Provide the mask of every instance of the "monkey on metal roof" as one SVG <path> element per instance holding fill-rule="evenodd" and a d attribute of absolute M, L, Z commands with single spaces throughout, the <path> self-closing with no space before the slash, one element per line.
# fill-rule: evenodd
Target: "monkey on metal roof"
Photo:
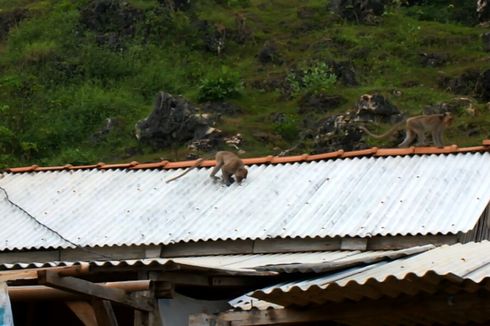
<path fill-rule="evenodd" d="M 409 118 L 393 127 L 382 135 L 377 135 L 372 133 L 363 126 L 358 127 L 369 135 L 377 139 L 381 139 L 387 137 L 397 130 L 402 128 L 402 126 L 405 122 L 406 128 L 406 136 L 402 143 L 399 144 L 398 147 L 408 147 L 417 137 L 417 145 L 425 146 L 425 134 L 429 132 L 431 133 L 434 144 L 439 147 L 444 147 L 442 138 L 444 129 L 451 125 L 453 118 L 450 112 L 446 112 L 441 114 L 423 115 L 416 116 Z"/>
<path fill-rule="evenodd" d="M 222 182 L 229 186 L 234 182 L 233 175 L 236 179 L 236 182 L 239 184 L 245 179 L 247 178 L 248 172 L 242 160 L 235 153 L 227 151 L 218 151 L 215 156 L 216 164 L 211 173 L 210 176 L 214 180 L 219 180 L 219 177 L 216 177 L 216 173 L 221 169 L 222 177 Z M 194 165 L 179 175 L 166 181 L 168 183 L 177 179 L 183 176 L 195 168 L 200 166 L 204 160 L 201 158 L 196 161 Z"/>

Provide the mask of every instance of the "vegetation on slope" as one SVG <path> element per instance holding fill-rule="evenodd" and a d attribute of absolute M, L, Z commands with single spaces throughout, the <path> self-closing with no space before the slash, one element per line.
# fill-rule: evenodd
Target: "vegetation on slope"
<path fill-rule="evenodd" d="M 219 0 L 177 1 L 183 6 L 171 9 L 163 1 L 149 0 L 114 1 L 108 0 L 0 0 L 0 162 L 9 166 L 31 164 L 51 165 L 138 160 L 145 161 L 166 157 L 173 160 L 185 158 L 186 152 L 184 143 L 171 149 L 155 149 L 138 143 L 134 136 L 134 124 L 151 112 L 155 95 L 159 90 L 182 95 L 197 104 L 205 100 L 225 100 L 241 107 L 244 114 L 231 117 L 224 116 L 218 127 L 230 135 L 240 132 L 244 138 L 243 148 L 248 156 L 269 154 L 290 147 L 303 128 L 305 116 L 298 113 L 298 104 L 306 93 L 319 91 L 341 96 L 347 100 L 327 113 L 311 113 L 307 119 L 317 121 L 330 115 L 352 109 L 361 94 L 377 92 L 383 95 L 408 115 L 421 114 L 424 107 L 456 97 L 441 85 L 441 80 L 458 76 L 472 69 L 481 72 L 490 67 L 489 57 L 482 47 L 480 36 L 484 29 L 476 26 L 474 6 L 467 1 L 432 1 L 409 7 L 399 6 L 396 1 L 386 7 L 380 23 L 368 25 L 346 20 L 330 12 L 327 0 Z M 490 132 L 490 113 L 484 101 L 476 99 L 474 104 L 481 112 L 480 116 L 461 115 L 448 133 L 449 140 L 462 146 L 479 144 Z M 350 62 L 355 69 L 359 85 L 345 86 L 331 74 L 330 62 Z M 422 53 L 437 54 L 444 58 L 444 63 L 434 66 L 421 64 Z M 222 30 L 227 33 L 224 46 L 213 44 L 212 36 Z M 258 56 L 265 47 L 273 50 L 269 62 L 261 63 Z M 275 124 L 270 121 L 272 113 L 284 113 L 287 119 Z M 109 117 L 115 124 L 106 135 L 102 131 Z M 264 134 L 271 142 L 263 143 Z M 389 145 L 388 141 L 371 144 Z M 467 133 L 470 127 L 478 132 Z"/>

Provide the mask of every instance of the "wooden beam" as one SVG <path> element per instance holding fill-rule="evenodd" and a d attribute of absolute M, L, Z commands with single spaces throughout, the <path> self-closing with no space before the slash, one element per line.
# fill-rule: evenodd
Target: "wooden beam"
<path fill-rule="evenodd" d="M 19 280 L 37 279 L 38 271 L 46 270 L 47 271 L 55 271 L 64 276 L 73 275 L 80 275 L 89 273 L 89 268 L 87 263 L 83 263 L 79 265 L 56 267 L 51 267 L 33 268 L 18 270 L 0 271 L 0 282 Z"/>
<path fill-rule="evenodd" d="M 101 299 L 108 300 L 132 307 L 132 308 L 145 311 L 153 311 L 153 302 L 148 298 L 140 298 L 136 300 L 130 296 L 123 290 L 115 288 L 104 288 L 104 287 L 88 281 L 69 276 L 65 277 L 60 277 L 57 273 L 49 271 L 40 271 L 38 274 L 38 282 L 41 284 L 46 285 L 51 287 L 95 297 Z"/>
<path fill-rule="evenodd" d="M 9 296 L 12 301 L 24 301 L 47 300 L 79 300 L 85 295 L 65 291 L 42 285 L 34 285 L 32 286 L 9 286 L 8 289 Z M 145 291 L 150 289 L 150 280 L 139 280 L 137 281 L 126 281 L 116 282 L 94 283 L 107 288 L 116 288 L 124 290 L 126 292 L 130 292 Z"/>
<path fill-rule="evenodd" d="M 341 238 L 341 242 L 340 249 L 343 250 L 358 250 L 365 251 L 367 247 L 368 240 L 367 238 L 351 237 Z"/>
<path fill-rule="evenodd" d="M 457 241 L 457 235 L 425 235 L 423 236 L 376 236 L 369 239 L 367 245 L 367 250 L 389 250 L 404 249 L 423 245 L 432 244 L 436 246 L 440 246 L 446 244 L 455 244 Z"/>
<path fill-rule="evenodd" d="M 118 326 L 118 323 L 110 301 L 106 300 L 94 299 L 92 301 L 92 306 L 95 313 L 95 317 L 97 321 L 97 326 Z"/>
<path fill-rule="evenodd" d="M 88 302 L 84 301 L 69 301 L 65 303 L 68 307 L 79 319 L 85 326 L 98 326 L 94 310 L 92 306 Z"/>

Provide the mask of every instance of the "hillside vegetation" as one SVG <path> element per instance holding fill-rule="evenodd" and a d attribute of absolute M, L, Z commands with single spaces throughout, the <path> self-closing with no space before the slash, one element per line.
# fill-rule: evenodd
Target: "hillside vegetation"
<path fill-rule="evenodd" d="M 370 23 L 347 19 L 331 11 L 326 0 L 224 0 L 174 1 L 132 0 L 124 1 L 102 0 L 0 0 L 0 163 L 5 166 L 33 164 L 48 165 L 166 159 L 186 159 L 186 144 L 176 144 L 170 148 L 156 148 L 139 143 L 134 135 L 134 124 L 151 112 L 156 94 L 162 90 L 171 94 L 180 95 L 199 106 L 204 101 L 225 101 L 239 107 L 242 112 L 236 115 L 223 115 L 215 126 L 230 136 L 240 132 L 244 140 L 240 146 L 248 156 L 276 154 L 292 146 L 308 126 L 329 116 L 352 110 L 363 93 L 380 93 L 408 116 L 422 113 L 425 107 L 464 96 L 469 98 L 478 115 L 460 113 L 446 135 L 448 142 L 462 146 L 477 145 L 490 134 L 490 113 L 486 98 L 475 93 L 475 84 L 450 90 L 446 83 L 472 71 L 481 73 L 490 68 L 489 56 L 482 45 L 481 34 L 487 30 L 477 26 L 474 1 L 418 1 L 419 5 L 401 6 L 397 0 L 385 6 L 383 14 Z M 344 99 L 327 112 L 299 113 L 298 108 L 305 94 L 320 93 L 338 96 Z M 333 73 L 333 63 L 348 63 L 355 73 L 356 83 L 346 84 Z M 306 140 L 296 152 L 313 152 L 312 140 Z M 392 139 L 381 142 L 365 138 L 368 145 L 394 146 Z M 378 131 L 387 129 L 390 123 L 385 123 L 372 129 Z M 113 123 L 110 129 L 103 131 L 109 117 Z M 272 117 L 282 113 L 282 118 L 276 122 Z"/>

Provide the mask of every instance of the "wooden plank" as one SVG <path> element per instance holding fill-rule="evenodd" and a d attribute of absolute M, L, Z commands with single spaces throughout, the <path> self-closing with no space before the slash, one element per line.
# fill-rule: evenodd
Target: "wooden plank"
<path fill-rule="evenodd" d="M 32 279 L 36 279 L 38 271 L 42 270 L 46 270 L 55 271 L 63 275 L 77 275 L 84 274 L 88 273 L 88 264 L 81 265 L 68 266 L 56 267 L 51 267 L 33 268 L 18 270 L 0 271 L 0 281 L 26 280 Z"/>
<path fill-rule="evenodd" d="M 223 241 L 219 241 L 195 242 L 172 244 L 163 247 L 162 253 L 162 257 L 178 257 L 206 255 L 238 254 L 253 253 L 253 241 L 249 240 L 243 240 Z"/>
<path fill-rule="evenodd" d="M 146 258 L 147 250 L 147 246 L 134 246 L 107 246 L 103 247 L 89 248 L 86 250 L 78 248 L 72 249 L 66 249 L 60 250 L 60 261 L 72 261 L 97 260 L 110 258 L 111 260 L 126 259 L 141 259 Z"/>
<path fill-rule="evenodd" d="M 188 273 L 180 272 L 164 272 L 160 273 L 154 272 L 153 275 L 152 280 L 157 281 L 163 281 L 175 284 L 183 285 L 206 286 L 210 286 L 210 281 L 209 277 L 201 274 Z"/>
<path fill-rule="evenodd" d="M 111 258 L 112 260 L 125 259 L 133 259 L 156 258 L 161 256 L 162 246 L 156 245 L 133 245 L 131 246 L 120 246 L 100 247 L 84 249 L 76 248 L 71 248 L 55 250 L 27 250 L 15 252 L 4 252 L 0 253 L 0 264 L 26 263 L 39 262 L 68 261 L 99 260 L 102 258 Z"/>
<path fill-rule="evenodd" d="M 92 301 L 92 306 L 94 310 L 98 326 L 118 326 L 117 320 L 110 301 L 106 300 L 94 299 Z"/>
<path fill-rule="evenodd" d="M 288 253 L 292 252 L 315 251 L 319 251 L 338 250 L 340 247 L 340 238 L 316 238 L 312 239 L 309 238 L 305 239 L 278 239 L 256 240 L 253 249 L 253 253 Z"/>
<path fill-rule="evenodd" d="M 57 250 L 34 250 L 32 251 L 10 252 L 4 252 L 0 253 L 0 264 L 24 263 L 41 262 L 45 262 L 60 261 L 60 252 Z"/>
<path fill-rule="evenodd" d="M 40 271 L 38 274 L 38 282 L 41 284 L 67 291 L 84 294 L 106 300 L 108 300 L 129 306 L 139 310 L 149 311 L 153 310 L 152 302 L 147 298 L 140 298 L 136 300 L 130 296 L 123 290 L 115 288 L 106 288 L 91 282 L 73 277 L 69 276 L 63 277 L 58 276 L 55 272 L 47 271 Z"/>
<path fill-rule="evenodd" d="M 358 250 L 365 251 L 367 247 L 368 238 L 364 238 L 352 237 L 353 238 L 347 237 L 349 238 L 342 238 L 341 240 L 340 249 L 343 250 Z"/>
<path fill-rule="evenodd" d="M 432 244 L 436 246 L 440 246 L 444 244 L 455 244 L 457 241 L 457 235 L 428 235 L 426 236 L 377 236 L 369 239 L 368 241 L 367 250 L 390 250 L 403 249 L 430 244 Z"/>
<path fill-rule="evenodd" d="M 22 301 L 45 300 L 79 300 L 84 295 L 65 291 L 41 285 L 35 285 L 33 286 L 9 286 L 8 289 L 9 296 L 12 301 Z M 109 288 L 116 288 L 121 289 L 127 292 L 145 291 L 150 289 L 150 280 L 139 280 L 137 281 L 107 282 L 103 283 L 95 283 L 98 285 Z"/>
<path fill-rule="evenodd" d="M 68 301 L 64 303 L 69 307 L 71 311 L 75 313 L 75 314 L 84 325 L 85 326 L 98 326 L 94 310 L 93 308 L 88 302 L 84 301 Z"/>

